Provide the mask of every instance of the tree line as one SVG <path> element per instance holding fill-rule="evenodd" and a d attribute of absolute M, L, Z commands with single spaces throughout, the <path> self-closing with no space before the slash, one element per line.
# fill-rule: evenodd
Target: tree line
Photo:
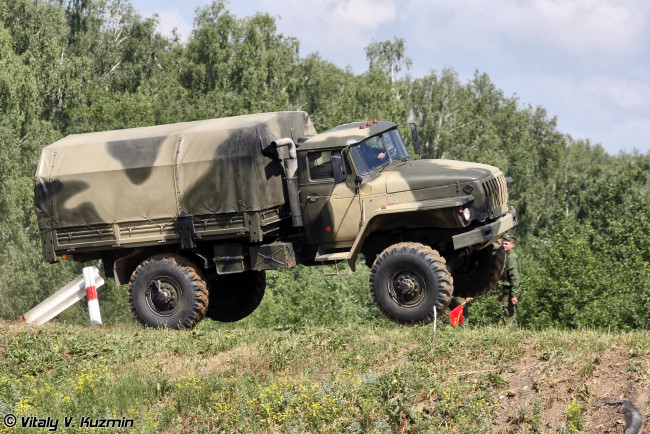
<path fill-rule="evenodd" d="M 298 40 L 278 33 L 274 19 L 265 13 L 236 18 L 221 0 L 197 10 L 193 32 L 186 42 L 156 32 L 156 18 L 143 18 L 124 0 L 0 0 L 0 317 L 13 320 L 79 273 L 79 264 L 43 264 L 38 228 L 33 208 L 33 179 L 41 148 L 68 134 L 282 110 L 307 110 L 318 132 L 349 121 L 381 119 L 418 124 L 424 158 L 460 159 L 495 165 L 514 179 L 510 202 L 518 209 L 519 225 L 515 230 L 524 273 L 524 294 L 521 307 L 521 322 L 528 327 L 588 327 L 617 329 L 650 328 L 650 197 L 650 155 L 630 154 L 608 155 L 600 145 L 562 133 L 544 108 L 527 105 L 501 91 L 487 74 L 477 71 L 471 79 L 462 82 L 453 68 L 433 71 L 422 77 L 411 77 L 403 39 L 374 42 L 367 47 L 368 70 L 358 74 L 322 59 L 317 53 L 300 57 Z M 286 326 L 314 323 L 381 321 L 370 302 L 366 270 L 353 277 L 323 278 L 317 269 L 300 267 L 280 273 L 269 273 L 268 293 L 259 311 L 247 320 L 250 324 Z M 120 322 L 130 317 L 124 289 L 112 287 L 101 295 L 104 315 Z M 499 310 L 493 293 L 476 300 L 469 309 L 473 323 L 498 322 Z M 62 317 L 71 321 L 79 316 L 80 307 Z"/>

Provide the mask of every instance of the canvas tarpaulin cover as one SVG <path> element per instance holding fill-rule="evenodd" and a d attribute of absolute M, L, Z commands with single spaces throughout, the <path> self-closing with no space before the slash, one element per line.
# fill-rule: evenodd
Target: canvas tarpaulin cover
<path fill-rule="evenodd" d="M 205 215 L 264 210 L 285 203 L 282 179 L 284 173 L 281 161 L 261 152 L 276 140 L 287 137 L 296 141 L 302 137 L 316 134 L 313 125 L 306 112 L 276 112 L 225 118 L 67 136 L 43 149 L 35 180 L 35 203 L 41 229 L 45 229 L 177 218 L 181 215 Z"/>

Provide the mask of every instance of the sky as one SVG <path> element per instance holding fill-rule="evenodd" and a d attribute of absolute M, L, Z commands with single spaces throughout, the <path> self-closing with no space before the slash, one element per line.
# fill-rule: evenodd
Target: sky
<path fill-rule="evenodd" d="M 409 73 L 414 79 L 445 68 L 455 69 L 462 81 L 470 79 L 477 70 L 486 74 L 508 96 L 516 96 L 522 106 L 543 106 L 557 121 L 558 129 L 576 139 L 589 139 L 593 144 L 600 143 L 609 154 L 638 151 L 645 154 L 650 152 L 650 2 L 645 0 L 261 0 L 232 0 L 226 8 L 240 19 L 258 12 L 267 13 L 276 19 L 278 32 L 299 39 L 301 57 L 317 51 L 322 58 L 344 68 L 348 66 L 356 73 L 363 73 L 368 67 L 364 49 L 372 42 L 404 38 L 407 54 L 413 63 Z M 208 5 L 211 0 L 131 0 L 132 5 L 144 18 L 158 14 L 160 32 L 168 35 L 174 27 L 185 39 L 191 35 L 196 8 Z"/>

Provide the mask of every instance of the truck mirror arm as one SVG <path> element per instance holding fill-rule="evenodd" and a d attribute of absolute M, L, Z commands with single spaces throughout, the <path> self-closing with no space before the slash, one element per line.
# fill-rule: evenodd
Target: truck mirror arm
<path fill-rule="evenodd" d="M 415 124 L 409 124 L 411 128 L 411 130 L 413 145 L 416 155 L 420 155 L 420 146 L 418 134 Z"/>
<path fill-rule="evenodd" d="M 397 126 L 401 127 L 406 126 L 410 127 L 411 131 L 411 136 L 413 144 L 413 148 L 415 152 L 417 155 L 421 155 L 420 150 L 420 145 L 419 138 L 416 125 L 415 124 L 415 123 L 410 122 L 412 123 L 401 124 Z"/>

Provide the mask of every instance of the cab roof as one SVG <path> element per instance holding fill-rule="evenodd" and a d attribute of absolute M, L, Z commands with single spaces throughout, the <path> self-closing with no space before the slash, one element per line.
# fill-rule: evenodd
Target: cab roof
<path fill-rule="evenodd" d="M 397 127 L 397 124 L 389 121 L 371 121 L 367 122 L 358 122 L 341 125 L 311 137 L 304 142 L 299 147 L 300 151 L 329 148 L 342 147 L 360 142 L 368 138 Z"/>

